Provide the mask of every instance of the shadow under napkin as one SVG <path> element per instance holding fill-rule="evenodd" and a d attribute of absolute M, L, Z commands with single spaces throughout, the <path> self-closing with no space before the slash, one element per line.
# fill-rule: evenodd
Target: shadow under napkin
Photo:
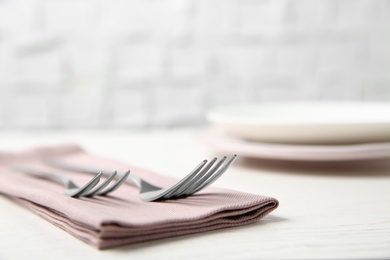
<path fill-rule="evenodd" d="M 57 160 L 82 166 L 109 168 L 123 172 L 128 169 L 134 173 L 161 186 L 169 186 L 178 181 L 172 178 L 160 175 L 153 172 L 110 159 L 95 156 L 86 152 L 78 146 L 58 146 L 40 148 L 20 153 L 0 153 L 0 192 L 19 204 L 29 209 L 45 219 L 83 241 L 100 249 L 106 249 L 146 241 L 189 234 L 193 234 L 207 231 L 250 224 L 257 221 L 275 209 L 278 205 L 278 201 L 273 198 L 225 189 L 215 188 L 208 188 L 193 196 L 182 199 L 159 202 L 143 202 L 138 197 L 138 189 L 129 182 L 114 192 L 110 196 L 75 199 L 62 194 L 63 187 L 57 184 L 25 175 L 12 169 L 11 164 L 20 163 L 28 164 L 35 168 L 40 168 L 68 175 L 78 183 L 83 183 L 91 177 L 85 174 L 54 169 L 42 162 L 46 158 L 56 157 Z"/>

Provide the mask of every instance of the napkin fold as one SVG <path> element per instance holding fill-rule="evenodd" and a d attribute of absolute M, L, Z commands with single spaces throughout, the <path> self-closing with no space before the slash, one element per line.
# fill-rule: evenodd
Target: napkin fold
<path fill-rule="evenodd" d="M 12 165 L 17 164 L 29 165 L 33 168 L 64 174 L 72 178 L 76 183 L 84 184 L 93 176 L 86 174 L 55 169 L 45 164 L 44 160 L 49 158 L 75 165 L 95 168 L 99 167 L 113 169 L 121 173 L 129 169 L 135 174 L 157 185 L 167 187 L 175 183 L 177 179 L 160 175 L 154 172 L 111 159 L 97 156 L 89 153 L 77 145 L 61 145 L 63 146 L 43 147 L 18 153 L 0 152 L 0 193 L 37 214 L 43 218 L 81 240 L 99 249 L 106 249 L 146 241 L 188 234 L 192 234 L 249 224 L 258 221 L 279 206 L 278 201 L 274 198 L 219 188 L 209 187 L 192 196 L 183 199 L 154 202 L 143 202 L 138 197 L 138 188 L 129 181 L 117 190 L 106 196 L 100 196 L 76 199 L 63 195 L 64 186 L 46 180 L 35 178 L 14 170 Z"/>

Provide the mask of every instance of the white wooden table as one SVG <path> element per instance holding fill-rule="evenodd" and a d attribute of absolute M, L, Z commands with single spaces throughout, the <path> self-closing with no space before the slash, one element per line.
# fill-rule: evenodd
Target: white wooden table
<path fill-rule="evenodd" d="M 0 260 L 19 259 L 172 259 L 369 259 L 390 259 L 390 159 L 386 161 L 328 164 L 275 162 L 241 158 L 215 185 L 222 187 L 276 197 L 280 202 L 279 208 L 256 224 L 240 227 L 143 243 L 110 250 L 99 251 L 87 245 L 35 215 L 0 196 Z M 73 142 L 81 145 L 91 152 L 120 159 L 127 162 L 150 168 L 164 174 L 180 177 L 201 160 L 216 155 L 210 150 L 198 142 L 197 135 L 203 129 L 178 129 L 131 132 L 107 132 L 5 133 L 0 133 L 0 149 L 16 151 L 43 145 L 52 145 Z"/>

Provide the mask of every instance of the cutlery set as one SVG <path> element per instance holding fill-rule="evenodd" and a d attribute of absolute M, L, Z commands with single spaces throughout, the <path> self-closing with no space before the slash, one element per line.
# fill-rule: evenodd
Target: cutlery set
<path fill-rule="evenodd" d="M 51 166 L 59 169 L 89 174 L 93 175 L 92 179 L 84 185 L 80 187 L 73 182 L 70 178 L 64 175 L 35 169 L 25 165 L 17 164 L 12 167 L 16 170 L 34 177 L 49 180 L 65 186 L 64 194 L 74 198 L 99 196 L 103 196 L 117 189 L 129 178 L 139 189 L 139 198 L 145 202 L 168 200 L 182 198 L 190 196 L 196 193 L 210 185 L 225 173 L 228 168 L 233 164 L 237 156 L 233 155 L 225 164 L 227 158 L 225 155 L 220 161 L 216 157 L 210 161 L 204 160 L 186 176 L 171 187 L 167 188 L 160 187 L 150 183 L 136 175 L 127 171 L 116 180 L 117 171 L 106 171 L 83 167 L 69 164 L 54 160 L 47 160 L 44 162 Z M 101 182 L 101 177 L 107 172 L 113 172 L 108 174 L 106 180 Z"/>
<path fill-rule="evenodd" d="M 279 203 L 275 198 L 223 188 L 214 187 L 214 183 L 231 168 L 237 157 L 234 152 L 229 156 L 220 156 L 201 161 L 187 172 L 179 170 L 183 177 L 175 178 L 164 176 L 142 166 L 130 164 L 119 160 L 89 153 L 81 147 L 73 144 L 67 145 L 39 147 L 17 153 L 11 152 L 0 152 L 0 195 L 5 197 L 39 216 L 78 239 L 98 249 L 108 249 L 138 243 L 179 236 L 203 233 L 209 231 L 242 226 L 257 222 L 278 207 Z M 177 169 L 181 159 L 174 159 L 173 164 Z"/>

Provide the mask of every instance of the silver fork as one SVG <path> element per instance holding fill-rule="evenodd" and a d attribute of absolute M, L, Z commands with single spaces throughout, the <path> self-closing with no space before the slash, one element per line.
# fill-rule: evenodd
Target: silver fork
<path fill-rule="evenodd" d="M 45 172 L 40 170 L 33 169 L 27 166 L 23 165 L 14 165 L 14 169 L 34 177 L 45 179 L 64 185 L 65 189 L 64 194 L 68 196 L 76 198 L 83 197 L 89 197 L 97 195 L 105 195 L 117 189 L 126 179 L 129 175 L 130 171 L 125 172 L 114 184 L 107 188 L 108 184 L 110 184 L 117 174 L 116 171 L 109 175 L 107 179 L 99 185 L 95 186 L 100 182 L 100 179 L 104 173 L 101 171 L 94 176 L 88 183 L 81 187 L 77 186 L 70 178 L 64 175 Z"/>
<path fill-rule="evenodd" d="M 208 186 L 218 179 L 230 166 L 235 160 L 237 156 L 235 154 L 227 163 L 223 164 L 227 157 L 225 156 L 216 164 L 217 158 L 215 158 L 208 163 L 207 160 L 202 161 L 199 165 L 186 176 L 174 185 L 169 188 L 163 188 L 150 183 L 140 177 L 130 173 L 129 177 L 139 188 L 139 196 L 141 200 L 150 202 L 152 201 L 174 199 L 186 197 L 192 195 Z M 51 166 L 65 170 L 81 172 L 91 174 L 96 174 L 100 170 L 73 165 L 53 160 L 46 160 L 45 162 Z"/>

